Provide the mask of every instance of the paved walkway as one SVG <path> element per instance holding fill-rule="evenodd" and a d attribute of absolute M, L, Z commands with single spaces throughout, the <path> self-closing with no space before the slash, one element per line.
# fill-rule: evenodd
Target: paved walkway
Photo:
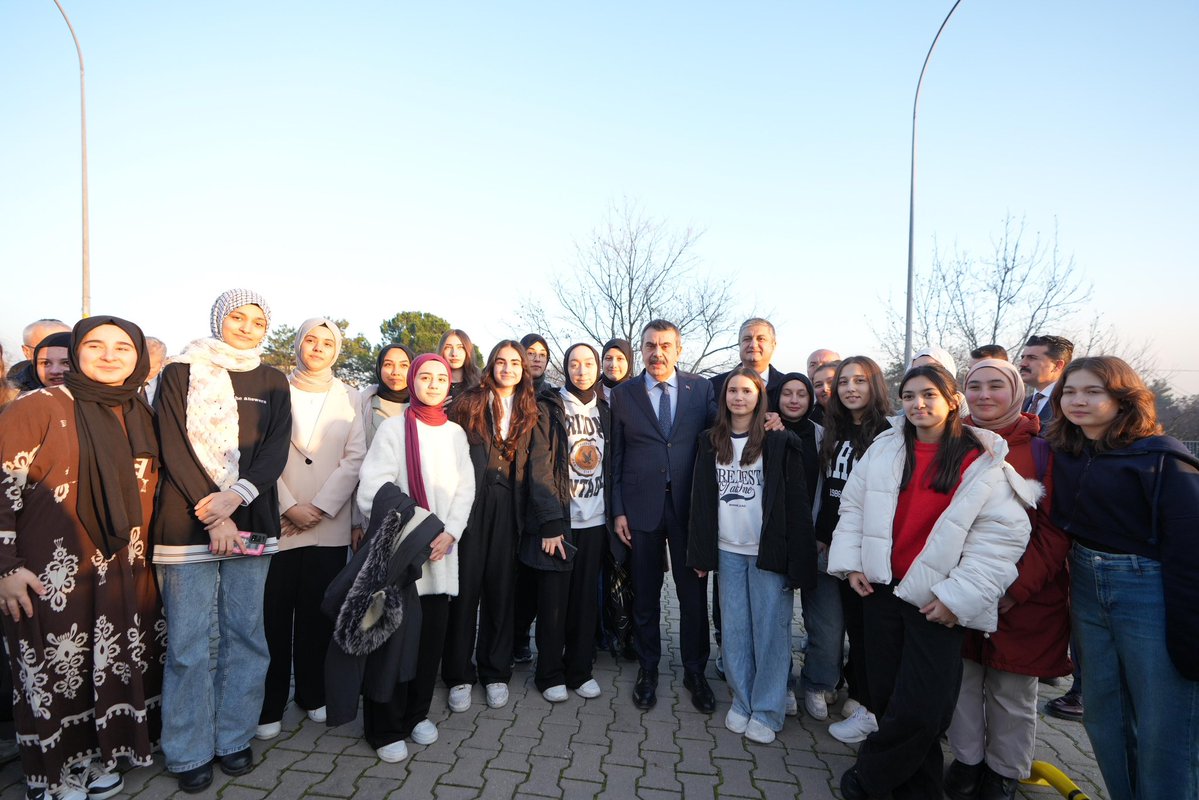
<path fill-rule="evenodd" d="M 247 775 L 231 779 L 216 769 L 213 787 L 194 797 L 180 792 L 158 756 L 156 766 L 127 772 L 122 797 L 155 800 L 166 797 L 235 800 L 313 797 L 408 800 L 503 800 L 521 798 L 644 800 L 735 798 L 836 798 L 840 774 L 852 764 L 855 750 L 827 735 L 827 725 L 804 715 L 789 719 L 775 743 L 765 746 L 751 743 L 723 728 L 728 693 L 709 666 L 709 676 L 718 699 L 717 713 L 707 716 L 694 710 L 683 686 L 677 651 L 677 618 L 669 579 L 664 594 L 669 626 L 656 708 L 643 713 L 630 700 L 637 666 L 600 653 L 594 675 L 605 693 L 587 702 L 572 694 L 568 702 L 552 705 L 533 686 L 531 665 L 518 666 L 511 685 L 511 701 L 504 709 L 487 709 L 481 688 L 475 688 L 475 703 L 467 714 L 451 714 L 445 705 L 446 690 L 438 690 L 430 716 L 439 728 L 439 740 L 427 748 L 409 743 L 410 758 L 399 764 L 382 763 L 361 738 L 361 721 L 332 729 L 310 722 L 295 706 L 288 707 L 278 739 L 253 744 L 258 766 Z M 1091 798 L 1106 798 L 1082 725 L 1043 717 L 1039 726 L 1037 758 L 1060 766 Z M 11 763 L 0 770 L 0 800 L 15 800 L 25 795 L 19 764 Z M 1046 787 L 1021 787 L 1023 797 L 1056 799 L 1060 795 Z M 1042 699 L 1061 694 L 1055 688 Z"/>

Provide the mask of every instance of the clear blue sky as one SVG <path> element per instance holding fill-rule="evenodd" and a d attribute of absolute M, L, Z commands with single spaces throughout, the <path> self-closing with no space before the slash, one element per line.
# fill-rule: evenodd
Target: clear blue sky
<path fill-rule="evenodd" d="M 769 313 L 780 329 L 779 364 L 796 366 L 816 346 L 876 354 L 871 325 L 889 295 L 901 303 L 906 260 L 909 132 L 912 94 L 922 58 L 951 2 L 501 4 L 160 2 L 63 0 L 84 48 L 88 78 L 93 310 L 129 316 L 176 348 L 205 332 L 211 299 L 229 285 L 263 290 L 283 323 L 323 313 L 346 317 L 374 340 L 380 319 L 400 309 L 431 310 L 487 343 L 514 332 L 512 308 L 538 283 L 573 264 L 573 244 L 601 221 L 610 203 L 628 196 L 653 215 L 707 230 L 697 249 L 707 269 L 739 278 L 748 309 Z M 1029 231 L 1060 229 L 1060 241 L 1095 285 L 1093 308 L 1128 341 L 1152 340 L 1159 368 L 1185 392 L 1198 392 L 1199 226 L 1199 4 L 1181 0 L 1151 4 L 964 0 L 935 53 L 922 97 L 916 241 L 917 267 L 928 269 L 933 243 L 985 251 L 1007 213 L 1026 218 Z M 23 323 L 39 315 L 77 319 L 79 258 L 78 70 L 68 32 L 51 0 L 0 0 L 0 340 L 15 348 Z"/>

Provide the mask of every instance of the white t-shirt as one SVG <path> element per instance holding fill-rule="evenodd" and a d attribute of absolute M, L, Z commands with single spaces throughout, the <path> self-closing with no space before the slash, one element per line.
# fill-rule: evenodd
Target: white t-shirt
<path fill-rule="evenodd" d="M 319 421 L 320 415 L 328 396 L 328 392 L 307 392 L 291 386 L 290 390 L 293 425 L 293 440 L 305 446 L 312 441 Z"/>
<path fill-rule="evenodd" d="M 570 516 L 571 528 L 578 529 L 602 526 L 605 516 L 603 462 L 605 447 L 596 398 L 589 403 L 582 403 L 565 389 L 559 389 L 563 398 L 568 438 L 568 462 L 571 493 Z"/>
<path fill-rule="evenodd" d="M 733 458 L 731 464 L 716 463 L 718 501 L 718 548 L 725 551 L 745 555 L 757 555 L 763 519 L 762 496 L 764 491 L 763 468 L 761 455 L 749 466 L 741 466 L 741 457 L 749 434 L 733 434 Z"/>

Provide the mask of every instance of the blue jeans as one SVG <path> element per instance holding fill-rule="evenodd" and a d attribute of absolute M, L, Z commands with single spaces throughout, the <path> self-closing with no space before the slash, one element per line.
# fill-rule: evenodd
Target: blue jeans
<path fill-rule="evenodd" d="M 835 691 L 840 678 L 843 661 L 844 627 L 839 580 L 826 573 L 827 561 L 827 550 L 818 557 L 817 583 L 813 590 L 801 592 L 802 613 L 808 640 L 801 676 L 801 685 L 804 691 Z"/>
<path fill-rule="evenodd" d="M 787 682 L 790 662 L 790 624 L 794 600 L 794 593 L 785 589 L 785 576 L 756 568 L 756 557 L 731 553 L 721 550 L 719 554 L 720 598 L 722 613 L 722 652 L 727 682 L 733 693 L 733 710 L 740 715 L 754 719 L 776 732 L 782 729 L 785 716 Z"/>
<path fill-rule="evenodd" d="M 1160 562 L 1133 555 L 1115 555 L 1091 550 L 1076 543 L 1072 550 L 1071 595 L 1074 637 L 1080 651 L 1083 674 L 1084 725 L 1112 800 L 1151 800 L 1199 796 L 1199 682 L 1184 679 L 1171 662 L 1166 647 L 1164 596 Z"/>
<path fill-rule="evenodd" d="M 243 557 L 218 561 L 161 567 L 161 590 L 168 627 L 168 650 L 164 677 L 162 747 L 169 771 L 178 773 L 202 766 L 217 756 L 226 756 L 247 748 L 254 734 L 264 697 L 264 679 L 270 661 L 263 625 L 263 598 L 270 557 Z M 214 601 L 218 608 L 219 642 L 215 673 L 210 670 L 210 622 Z"/>

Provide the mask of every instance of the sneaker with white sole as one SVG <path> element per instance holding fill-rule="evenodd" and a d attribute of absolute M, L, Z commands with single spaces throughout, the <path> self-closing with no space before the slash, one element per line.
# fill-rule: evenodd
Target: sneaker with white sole
<path fill-rule="evenodd" d="M 438 735 L 438 730 L 435 724 L 426 718 L 416 725 L 411 732 L 411 737 L 415 743 L 422 745 L 430 745 L 437 741 Z"/>
<path fill-rule="evenodd" d="M 409 756 L 405 741 L 401 740 L 376 749 L 376 753 L 379 759 L 388 763 L 397 763 L 404 760 Z"/>
<path fill-rule="evenodd" d="M 458 713 L 465 712 L 470 708 L 472 701 L 472 688 L 471 684 L 462 684 L 451 687 L 449 692 L 448 705 L 451 711 Z"/>
<path fill-rule="evenodd" d="M 854 744 L 864 741 L 868 735 L 878 730 L 878 725 L 874 714 L 869 711 L 863 706 L 859 706 L 849 718 L 842 721 L 834 723 L 829 726 L 829 733 L 838 740 L 847 744 Z"/>
<path fill-rule="evenodd" d="M 579 696 L 585 699 L 593 699 L 601 695 L 601 689 L 597 681 L 593 679 L 590 679 L 574 690 Z"/>
<path fill-rule="evenodd" d="M 307 711 L 308 720 L 309 718 L 312 722 L 323 723 L 327 720 L 327 706 L 321 706 L 321 707 Z"/>
<path fill-rule="evenodd" d="M 745 738 L 757 743 L 764 744 L 769 744 L 773 742 L 776 737 L 775 733 L 772 729 L 758 721 L 751 718 L 748 722 L 744 734 Z"/>
<path fill-rule="evenodd" d="M 277 737 L 281 732 L 282 728 L 281 721 L 271 723 L 261 724 L 256 727 L 255 737 L 260 740 L 266 741 Z"/>
<path fill-rule="evenodd" d="M 497 709 L 506 706 L 509 700 L 509 690 L 506 683 L 497 682 L 488 684 L 485 686 L 486 691 L 487 703 L 490 708 Z"/>
<path fill-rule="evenodd" d="M 122 791 L 124 787 L 122 775 L 118 772 L 106 770 L 94 762 L 88 765 L 86 769 L 80 776 L 80 780 L 83 784 L 89 800 L 106 800 Z"/>
<path fill-rule="evenodd" d="M 744 734 L 750 721 L 749 717 L 743 715 L 730 708 L 726 714 L 724 723 L 726 728 L 734 733 L 740 734 Z"/>
<path fill-rule="evenodd" d="M 847 719 L 852 716 L 861 705 L 858 701 L 852 698 L 847 698 L 841 708 L 841 716 Z"/>
<path fill-rule="evenodd" d="M 798 716 L 798 702 L 794 690 L 788 688 L 786 698 L 785 715 L 788 716 L 794 717 Z"/>
<path fill-rule="evenodd" d="M 561 684 L 545 689 L 542 693 L 543 698 L 549 702 L 554 703 L 558 703 L 566 701 L 569 696 L 567 687 Z M 491 703 L 490 685 L 489 687 L 489 706 Z M 502 707 L 503 703 L 492 707 Z"/>
<path fill-rule="evenodd" d="M 826 720 L 828 717 L 828 710 L 827 701 L 824 692 L 820 690 L 805 690 L 804 706 L 808 714 L 815 719 L 820 720 Z"/>

